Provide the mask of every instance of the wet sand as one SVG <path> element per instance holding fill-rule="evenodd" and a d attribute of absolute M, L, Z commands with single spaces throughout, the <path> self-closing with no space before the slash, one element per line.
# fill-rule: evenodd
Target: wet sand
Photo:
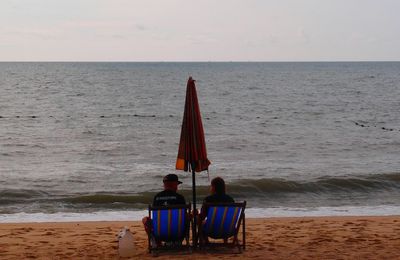
<path fill-rule="evenodd" d="M 226 251 L 196 251 L 191 254 L 162 254 L 156 259 L 207 259 L 211 258 L 224 259 L 315 259 L 400 259 L 400 216 L 391 216 L 387 217 L 322 217 L 246 219 L 246 249 L 242 254 Z M 140 222 L 98 222 L 52 223 L 14 223 L 0 224 L 0 259 L 119 259 L 118 252 L 117 234 L 122 227 L 128 226 L 134 235 L 136 252 L 132 259 L 155 259 L 147 250 L 147 237 Z"/>

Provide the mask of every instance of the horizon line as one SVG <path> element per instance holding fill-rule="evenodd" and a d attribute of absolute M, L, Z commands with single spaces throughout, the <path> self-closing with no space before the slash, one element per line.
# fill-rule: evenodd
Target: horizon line
<path fill-rule="evenodd" d="M 60 63 L 318 63 L 322 63 L 327 62 L 325 63 L 355 62 L 353 63 L 362 62 L 400 62 L 400 60 L 286 60 L 278 61 L 280 60 L 272 61 L 256 61 L 236 60 L 232 60 L 208 61 L 176 61 L 168 60 L 140 61 L 128 60 L 130 61 L 116 60 L 27 60 L 5 61 L 7 60 L 1 61 L 0 59 L 0 63 Z"/>

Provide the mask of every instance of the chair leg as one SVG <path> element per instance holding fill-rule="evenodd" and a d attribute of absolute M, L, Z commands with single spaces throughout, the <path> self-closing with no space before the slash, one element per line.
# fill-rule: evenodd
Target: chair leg
<path fill-rule="evenodd" d="M 185 237 L 186 245 L 189 249 L 190 247 L 189 237 L 187 236 Z"/>
<path fill-rule="evenodd" d="M 243 250 L 245 250 L 246 245 L 245 234 L 246 230 L 245 232 L 245 216 L 243 212 L 243 222 L 242 231 L 242 235 L 243 239 L 242 237 Z"/>
<path fill-rule="evenodd" d="M 242 253 L 242 247 L 239 243 L 238 245 L 238 252 L 241 253 Z"/>
<path fill-rule="evenodd" d="M 152 235 L 149 235 L 149 253 L 150 253 L 156 249 L 157 247 L 157 243 L 155 239 Z"/>
<path fill-rule="evenodd" d="M 232 244 L 237 245 L 239 244 L 239 242 L 236 234 L 233 238 Z"/>
<path fill-rule="evenodd" d="M 203 226 L 200 222 L 200 221 L 199 219 L 198 229 L 197 236 L 198 234 L 199 246 L 200 248 L 204 247 L 204 242 L 203 231 L 202 233 Z"/>

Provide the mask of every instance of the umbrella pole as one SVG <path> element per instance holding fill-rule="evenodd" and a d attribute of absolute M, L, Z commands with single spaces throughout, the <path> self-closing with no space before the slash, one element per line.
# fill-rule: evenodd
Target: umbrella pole
<path fill-rule="evenodd" d="M 197 238 L 197 219 L 196 200 L 196 191 L 195 172 L 195 166 L 194 162 L 191 166 L 192 170 L 192 179 L 193 205 L 193 247 L 196 248 L 198 239 Z"/>

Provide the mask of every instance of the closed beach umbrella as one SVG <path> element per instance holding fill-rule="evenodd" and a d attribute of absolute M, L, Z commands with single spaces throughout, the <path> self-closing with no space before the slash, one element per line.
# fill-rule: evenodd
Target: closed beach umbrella
<path fill-rule="evenodd" d="M 196 92 L 195 81 L 190 77 L 187 83 L 185 106 L 182 124 L 180 140 L 178 154 L 176 164 L 176 169 L 178 170 L 191 171 L 192 173 L 193 210 L 196 212 L 196 201 L 195 172 L 200 172 L 208 169 L 210 162 L 207 157 L 206 147 L 201 115 Z M 194 219 L 194 223 L 196 224 L 196 219 Z"/>

